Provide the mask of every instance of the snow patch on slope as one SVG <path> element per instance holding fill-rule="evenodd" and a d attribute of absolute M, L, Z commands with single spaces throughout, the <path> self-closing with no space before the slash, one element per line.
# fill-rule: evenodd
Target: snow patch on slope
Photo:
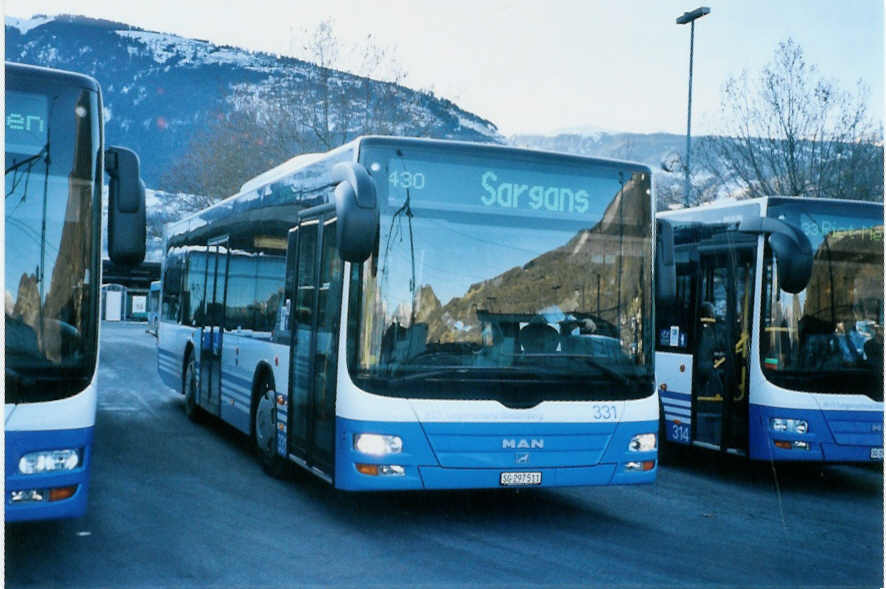
<path fill-rule="evenodd" d="M 8 16 L 5 16 L 5 26 L 9 26 L 17 28 L 23 35 L 26 34 L 31 30 L 53 21 L 54 17 L 39 15 L 26 19 Z"/>
<path fill-rule="evenodd" d="M 146 47 L 155 63 L 163 65 L 192 66 L 211 64 L 233 65 L 251 70 L 270 71 L 277 65 L 273 62 L 241 49 L 217 46 L 204 40 L 187 39 L 174 35 L 149 31 L 129 30 L 118 30 L 114 32 L 119 36 L 137 41 Z M 136 48 L 128 47 L 130 54 L 139 53 Z"/>

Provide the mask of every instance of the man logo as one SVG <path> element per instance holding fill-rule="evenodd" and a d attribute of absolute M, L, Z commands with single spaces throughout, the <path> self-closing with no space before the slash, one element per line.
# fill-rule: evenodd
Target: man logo
<path fill-rule="evenodd" d="M 529 439 L 531 440 L 523 439 L 502 439 L 502 449 L 544 449 L 544 439 Z"/>
<path fill-rule="evenodd" d="M 528 464 L 530 456 L 529 453 L 519 453 L 515 455 L 515 460 L 516 464 Z"/>

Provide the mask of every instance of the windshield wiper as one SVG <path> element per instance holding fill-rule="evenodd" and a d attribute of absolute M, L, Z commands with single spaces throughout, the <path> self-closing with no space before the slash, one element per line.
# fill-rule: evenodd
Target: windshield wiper
<path fill-rule="evenodd" d="M 430 370 L 418 371 L 390 379 L 395 383 L 400 383 L 442 376 L 453 376 L 453 378 L 476 376 L 483 376 L 515 374 L 538 376 L 566 375 L 563 372 L 547 368 L 532 366 L 475 366 L 453 365 Z"/>
<path fill-rule="evenodd" d="M 618 371 L 595 359 L 594 356 L 583 354 L 557 353 L 523 353 L 518 358 L 552 358 L 579 359 L 609 376 L 623 385 L 629 385 L 630 383 L 627 377 Z"/>

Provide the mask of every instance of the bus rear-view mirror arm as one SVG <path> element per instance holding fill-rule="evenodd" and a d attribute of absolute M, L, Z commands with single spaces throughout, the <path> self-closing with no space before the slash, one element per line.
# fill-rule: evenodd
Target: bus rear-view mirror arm
<path fill-rule="evenodd" d="M 674 245 L 673 228 L 670 222 L 664 219 L 658 219 L 656 231 L 656 248 L 655 287 L 656 301 L 665 304 L 672 304 L 676 299 L 676 269 L 674 253 Z"/>
<path fill-rule="evenodd" d="M 778 282 L 781 289 L 789 293 L 796 294 L 803 290 L 810 280 L 813 261 L 813 255 L 810 241 L 804 233 L 792 224 L 773 218 L 754 217 L 742 219 L 739 224 L 738 231 L 757 234 L 768 234 L 768 243 L 773 252 L 778 265 Z"/>
<path fill-rule="evenodd" d="M 366 260 L 374 250 L 379 226 L 379 211 L 374 180 L 360 163 L 338 163 L 333 169 L 334 180 L 338 183 L 334 191 L 337 222 L 337 239 L 340 255 L 347 262 L 360 263 Z"/>
<path fill-rule="evenodd" d="M 105 151 L 105 170 L 110 177 L 109 188 L 108 219 L 108 250 L 110 258 L 114 263 L 129 266 L 139 265 L 145 258 L 146 223 L 145 202 L 145 186 L 140 177 L 140 166 L 138 156 L 131 150 L 121 147 L 112 146 Z"/>

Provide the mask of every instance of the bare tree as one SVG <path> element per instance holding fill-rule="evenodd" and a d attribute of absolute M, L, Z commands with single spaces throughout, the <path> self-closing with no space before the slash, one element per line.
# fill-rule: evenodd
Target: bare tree
<path fill-rule="evenodd" d="M 397 58 L 395 48 L 378 45 L 370 33 L 360 42 L 350 46 L 341 45 L 334 33 L 334 20 L 325 20 L 312 30 L 303 30 L 302 58 L 319 66 L 308 73 L 308 85 L 299 85 L 304 99 L 293 102 L 279 99 L 292 96 L 296 88 L 280 88 L 274 97 L 268 97 L 265 101 L 278 111 L 287 110 L 292 121 L 293 137 L 298 138 L 302 151 L 328 150 L 362 134 L 426 134 L 431 129 L 416 116 L 418 103 L 422 94 L 406 90 L 407 72 Z M 285 113 L 279 112 L 278 117 L 286 117 Z"/>
<path fill-rule="evenodd" d="M 209 125 L 195 135 L 184 155 L 178 159 L 160 181 L 165 190 L 180 193 L 184 211 L 196 211 L 212 204 L 218 200 L 235 193 L 244 181 L 280 162 L 280 154 L 268 149 L 271 136 L 269 127 L 258 120 L 253 112 L 243 111 L 234 111 L 227 113 L 217 113 Z"/>
<path fill-rule="evenodd" d="M 298 154 L 332 149 L 360 135 L 371 134 L 402 134 L 427 135 L 434 121 L 424 121 L 419 102 L 427 95 L 404 88 L 406 73 L 392 49 L 379 46 L 371 35 L 350 48 L 343 47 L 335 36 L 332 21 L 324 21 L 313 30 L 304 32 L 303 57 L 313 64 L 297 74 L 272 80 L 257 88 L 252 85 L 236 88 L 226 101 L 233 106 L 230 112 L 217 114 L 215 120 L 192 139 L 187 154 L 178 161 L 163 178 L 162 187 L 166 190 L 197 195 L 188 197 L 187 209 L 196 210 L 235 192 L 244 181 Z M 347 55 L 359 57 L 347 59 L 356 64 L 354 73 L 343 72 Z"/>
<path fill-rule="evenodd" d="M 866 108 L 868 91 L 860 80 L 854 93 L 842 90 L 836 84 L 821 77 L 815 67 L 807 64 L 801 48 L 792 39 L 778 45 L 772 62 L 765 66 L 755 82 L 745 73 L 728 79 L 723 89 L 721 105 L 723 130 L 720 135 L 701 138 L 696 144 L 701 165 L 716 178 L 719 189 L 743 196 L 786 195 L 877 200 L 883 200 L 883 163 L 882 130 L 871 121 Z"/>

